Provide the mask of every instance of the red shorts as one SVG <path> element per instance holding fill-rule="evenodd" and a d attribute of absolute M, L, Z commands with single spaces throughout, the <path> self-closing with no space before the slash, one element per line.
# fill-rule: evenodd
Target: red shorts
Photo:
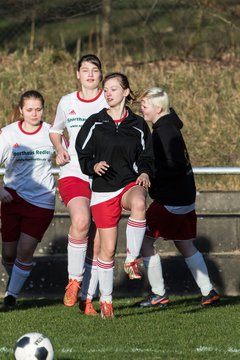
<path fill-rule="evenodd" d="M 118 224 L 119 220 L 121 216 L 122 209 L 121 202 L 123 195 L 131 188 L 137 185 L 136 184 L 135 182 L 127 185 L 120 194 L 111 199 L 101 203 L 91 206 L 92 215 L 97 228 L 109 228 L 116 227 Z"/>
<path fill-rule="evenodd" d="M 89 186 L 89 182 L 88 182 L 76 177 L 64 177 L 66 178 L 59 179 L 58 182 L 59 192 L 62 199 L 66 207 L 68 203 L 68 202 L 74 198 L 78 197 L 82 197 L 86 198 L 90 200 L 91 196 L 91 191 Z"/>
<path fill-rule="evenodd" d="M 41 208 L 29 203 L 20 197 L 16 192 L 17 191 L 7 188 L 5 189 L 13 196 L 13 201 L 9 203 L 1 203 L 2 242 L 11 242 L 18 241 L 21 233 L 24 233 L 37 239 L 40 241 L 51 222 L 54 214 L 54 210 L 52 209 Z"/>
<path fill-rule="evenodd" d="M 161 237 L 165 240 L 190 240 L 195 238 L 196 236 L 197 219 L 196 215 L 195 210 L 185 214 L 174 214 L 170 212 L 161 204 L 154 200 L 149 207 L 146 213 L 146 217 L 147 227 L 146 235 L 150 237 L 156 238 Z"/>

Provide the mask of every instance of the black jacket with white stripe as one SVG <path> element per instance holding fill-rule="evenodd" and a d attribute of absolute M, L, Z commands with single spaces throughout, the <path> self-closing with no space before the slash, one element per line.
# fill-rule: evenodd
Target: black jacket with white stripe
<path fill-rule="evenodd" d="M 96 114 L 94 114 L 87 119 L 80 130 L 76 139 L 76 149 L 82 172 L 92 177 L 92 190 L 96 192 L 111 192 L 116 191 L 124 187 L 128 184 L 135 181 L 141 173 L 146 173 L 151 177 L 153 170 L 153 150 L 152 146 L 151 133 L 148 126 L 142 117 L 135 114 L 128 108 L 128 116 L 117 126 L 105 109 Z M 106 161 L 110 166 L 104 175 L 100 176 L 95 173 L 93 169 L 94 165 L 101 161 Z"/>

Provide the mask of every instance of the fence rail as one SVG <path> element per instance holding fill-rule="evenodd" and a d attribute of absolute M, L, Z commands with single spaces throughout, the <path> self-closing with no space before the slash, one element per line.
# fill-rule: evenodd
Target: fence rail
<path fill-rule="evenodd" d="M 214 174 L 227 175 L 236 175 L 240 174 L 240 167 L 193 167 L 193 170 L 194 174 L 199 174 L 203 175 L 207 174 L 216 175 Z M 54 175 L 58 175 L 59 173 L 59 168 L 53 168 L 52 170 L 52 174 Z M 0 168 L 0 176 L 5 174 L 5 170 L 4 168 Z"/>
<path fill-rule="evenodd" d="M 229 175 L 240 174 L 240 167 L 193 167 L 193 170 L 194 174 L 213 174 L 211 175 L 218 174 L 223 175 L 227 174 Z"/>

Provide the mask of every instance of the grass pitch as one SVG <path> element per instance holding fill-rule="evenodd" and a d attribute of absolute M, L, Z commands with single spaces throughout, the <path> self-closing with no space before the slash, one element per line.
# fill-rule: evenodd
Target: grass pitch
<path fill-rule="evenodd" d="M 114 300 L 115 318 L 110 320 L 103 320 L 99 317 L 86 317 L 79 311 L 77 306 L 70 308 L 63 307 L 61 300 L 38 299 L 34 300 L 19 300 L 19 309 L 9 312 L 0 311 L 0 360 L 14 359 L 13 348 L 17 339 L 22 335 L 28 332 L 41 332 L 48 336 L 54 345 L 56 360 L 113 360 L 133 360 L 182 359 L 186 360 L 205 359 L 240 359 L 240 297 L 222 297 L 219 306 L 210 308 L 202 308 L 199 303 L 200 296 L 176 297 L 172 296 L 170 305 L 165 309 L 156 308 L 150 309 L 142 309 L 136 306 L 136 302 L 140 300 L 135 298 Z M 99 311 L 99 302 L 95 302 L 96 307 Z"/>

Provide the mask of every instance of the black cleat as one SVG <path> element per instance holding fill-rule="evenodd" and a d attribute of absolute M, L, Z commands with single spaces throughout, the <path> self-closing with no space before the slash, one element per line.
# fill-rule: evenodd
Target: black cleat
<path fill-rule="evenodd" d="M 149 297 L 146 299 L 140 302 L 139 305 L 141 307 L 166 307 L 170 300 L 169 299 L 167 295 L 165 294 L 162 296 L 152 293 L 151 293 Z"/>
<path fill-rule="evenodd" d="M 211 290 L 209 294 L 207 296 L 203 296 L 201 301 L 201 305 L 205 307 L 207 306 L 211 306 L 216 305 L 219 303 L 220 297 L 218 293 L 214 290 Z"/>
<path fill-rule="evenodd" d="M 14 296 L 10 295 L 9 295 L 5 297 L 4 300 L 3 306 L 5 310 L 11 310 L 15 309 L 17 304 L 16 303 L 16 298 Z"/>

